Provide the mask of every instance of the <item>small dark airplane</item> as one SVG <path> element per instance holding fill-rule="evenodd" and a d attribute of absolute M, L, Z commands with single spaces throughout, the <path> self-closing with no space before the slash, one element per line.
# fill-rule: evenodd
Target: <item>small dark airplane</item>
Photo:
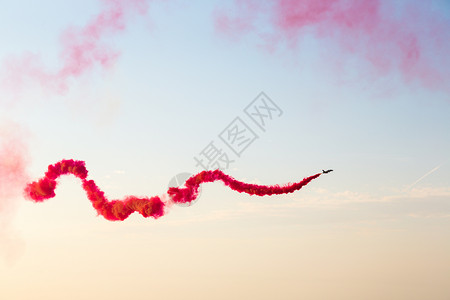
<path fill-rule="evenodd" d="M 322 170 L 323 174 L 325 174 L 329 173 L 333 171 L 334 170 L 330 169 L 328 170 Z"/>

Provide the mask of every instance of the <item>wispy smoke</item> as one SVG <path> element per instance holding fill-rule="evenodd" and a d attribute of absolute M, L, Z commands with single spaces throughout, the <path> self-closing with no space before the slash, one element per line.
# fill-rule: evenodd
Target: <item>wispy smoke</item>
<path fill-rule="evenodd" d="M 17 249 L 22 243 L 18 240 L 11 227 L 11 223 L 12 215 L 15 209 L 16 199 L 22 197 L 23 192 L 23 188 L 29 179 L 27 173 L 28 153 L 27 146 L 23 137 L 24 133 L 21 127 L 11 122 L 4 121 L 0 123 L 0 254 L 9 261 L 19 254 Z"/>
<path fill-rule="evenodd" d="M 27 173 L 28 153 L 27 146 L 23 137 L 22 129 L 16 124 L 7 122 L 0 124 L 0 212 L 6 211 L 12 204 L 10 200 L 15 197 L 21 196 L 22 188 L 28 179 Z"/>
<path fill-rule="evenodd" d="M 139 212 L 142 216 L 147 217 L 159 218 L 165 214 L 170 203 L 163 202 L 160 197 L 156 196 L 150 198 L 146 197 L 141 198 L 133 196 L 129 196 L 122 200 L 116 200 L 110 201 L 105 197 L 104 192 L 100 190 L 93 180 L 87 180 L 88 172 L 83 161 L 63 160 L 53 165 L 50 165 L 44 177 L 37 181 L 28 184 L 25 191 L 28 198 L 36 202 L 41 202 L 47 199 L 55 197 L 55 189 L 57 185 L 57 180 L 60 176 L 71 174 L 81 179 L 83 188 L 92 204 L 99 214 L 109 221 L 120 221 L 125 220 L 128 216 L 134 212 Z M 204 171 L 189 178 L 186 182 L 184 187 L 170 187 L 167 193 L 173 203 L 188 203 L 193 201 L 197 198 L 199 186 L 204 183 L 218 181 L 222 181 L 225 185 L 238 192 L 261 196 L 267 195 L 291 193 L 300 189 L 314 179 L 319 177 L 321 173 L 306 178 L 299 182 L 287 184 L 282 186 L 278 185 L 270 186 L 251 184 L 238 181 L 219 170 L 213 171 Z"/>
<path fill-rule="evenodd" d="M 28 84 L 37 84 L 47 91 L 61 94 L 68 90 L 70 80 L 78 78 L 95 68 L 106 69 L 114 64 L 120 52 L 107 45 L 106 38 L 114 35 L 125 30 L 129 17 L 146 14 L 148 4 L 146 0 L 102 0 L 102 11 L 81 28 L 69 27 L 62 32 L 60 39 L 60 55 L 59 68 L 53 71 L 46 68 L 37 54 L 28 53 L 18 57 L 11 57 L 5 60 L 2 67 L 1 82 L 4 86 L 15 94 L 20 94 Z"/>
<path fill-rule="evenodd" d="M 311 35 L 326 43 L 320 44 L 324 47 L 329 46 L 324 52 L 337 54 L 341 64 L 357 57 L 371 65 L 371 71 L 381 76 L 393 72 L 399 72 L 407 83 L 416 81 L 425 87 L 449 90 L 450 68 L 450 20 L 445 13 L 436 8 L 437 1 L 414 1 L 402 3 L 398 1 L 378 0 L 271 0 L 267 1 L 235 0 L 235 6 L 232 13 L 223 9 L 217 9 L 215 16 L 215 24 L 218 31 L 229 36 L 237 37 L 254 32 L 271 48 L 286 46 L 291 50 L 297 50 L 306 36 Z M 361 75 L 367 70 L 359 70 Z"/>

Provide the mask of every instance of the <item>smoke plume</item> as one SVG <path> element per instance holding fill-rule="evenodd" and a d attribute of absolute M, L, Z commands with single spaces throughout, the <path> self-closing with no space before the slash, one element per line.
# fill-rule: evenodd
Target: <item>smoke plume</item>
<path fill-rule="evenodd" d="M 28 184 L 25 190 L 26 196 L 34 202 L 41 202 L 47 199 L 55 197 L 55 189 L 57 185 L 57 179 L 63 175 L 73 175 L 82 180 L 82 186 L 93 206 L 97 210 L 98 214 L 111 221 L 121 221 L 126 219 L 131 213 L 136 212 L 140 213 L 144 217 L 152 217 L 156 219 L 164 215 L 167 211 L 167 207 L 169 203 L 162 201 L 160 197 L 156 196 L 150 198 L 146 197 L 141 198 L 133 196 L 129 196 L 122 200 L 115 200 L 109 201 L 93 180 L 87 180 L 88 172 L 83 161 L 67 160 L 63 160 L 53 165 L 50 165 L 44 177 L 37 181 Z M 238 192 L 261 196 L 268 195 L 292 193 L 306 185 L 311 181 L 321 175 L 321 173 L 308 177 L 297 183 L 290 183 L 282 186 L 278 185 L 269 186 L 263 185 L 250 184 L 238 181 L 219 170 L 213 171 L 203 171 L 189 178 L 186 182 L 184 187 L 170 187 L 167 192 L 172 203 L 188 203 L 193 201 L 197 198 L 200 185 L 207 182 L 222 181 L 225 185 Z"/>

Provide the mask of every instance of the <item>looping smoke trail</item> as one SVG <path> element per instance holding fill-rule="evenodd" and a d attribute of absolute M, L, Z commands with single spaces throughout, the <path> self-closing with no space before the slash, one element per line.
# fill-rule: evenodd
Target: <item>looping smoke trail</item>
<path fill-rule="evenodd" d="M 112 221 L 120 221 L 125 220 L 132 212 L 138 212 L 145 217 L 152 217 L 156 219 L 164 215 L 167 203 L 163 202 L 160 197 L 156 196 L 150 198 L 146 197 L 140 198 L 133 196 L 128 196 L 123 200 L 116 200 L 110 201 L 105 197 L 104 192 L 100 190 L 93 180 L 87 180 L 88 172 L 83 161 L 67 160 L 63 160 L 53 165 L 50 165 L 44 177 L 34 182 L 28 184 L 25 190 L 25 196 L 35 202 L 41 202 L 55 196 L 55 191 L 57 184 L 57 180 L 60 176 L 71 174 L 82 180 L 82 186 L 96 211 L 106 219 Z M 238 192 L 261 196 L 268 195 L 291 193 L 300 189 L 314 179 L 320 176 L 322 173 L 315 174 L 296 183 L 290 183 L 282 186 L 278 185 L 269 186 L 263 185 L 250 184 L 238 181 L 219 170 L 213 171 L 203 171 L 189 178 L 186 182 L 184 188 L 172 187 L 166 192 L 170 197 L 172 202 L 177 203 L 187 203 L 193 201 L 197 198 L 200 185 L 207 182 L 222 181 L 225 185 Z"/>

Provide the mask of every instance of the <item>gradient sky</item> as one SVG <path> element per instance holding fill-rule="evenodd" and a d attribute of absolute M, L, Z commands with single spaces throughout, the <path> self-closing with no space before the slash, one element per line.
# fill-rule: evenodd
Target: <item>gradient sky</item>
<path fill-rule="evenodd" d="M 218 136 L 237 115 L 252 126 L 243 109 L 263 90 L 284 112 L 268 124 L 266 133 L 253 126 L 259 138 L 238 157 L 227 150 L 235 161 L 226 172 L 239 180 L 261 184 L 294 182 L 328 167 L 336 170 L 292 194 L 262 198 L 234 193 L 219 183 L 204 185 L 199 200 L 190 207 L 173 207 L 167 215 L 155 221 L 135 214 L 123 222 L 109 222 L 97 216 L 75 177 L 62 177 L 55 198 L 40 204 L 29 202 L 19 194 L 0 209 L 0 299 L 150 299 L 418 299 L 450 299 L 450 83 L 428 85 L 414 72 L 411 79 L 394 66 L 385 71 L 373 67 L 358 50 L 350 53 L 340 44 L 307 31 L 295 46 L 263 33 L 281 34 L 261 17 L 243 29 L 217 27 L 219 15 L 252 19 L 248 12 L 239 14 L 239 5 L 232 1 L 151 1 L 147 14 L 130 14 L 124 31 L 107 34 L 102 42 L 121 54 L 105 69 L 96 64 L 79 76 L 67 79 L 67 90 L 57 91 L 30 79 L 19 90 L 0 87 L 0 139 L 7 140 L 1 132 L 12 131 L 28 146 L 27 162 L 29 179 L 41 178 L 48 165 L 64 158 L 85 160 L 90 175 L 110 198 L 120 199 L 127 195 L 163 195 L 172 176 L 184 172 L 201 172 L 194 159 L 212 140 L 226 150 Z M 60 69 L 61 34 L 70 26 L 83 26 L 103 9 L 98 1 L 18 1 L 5 3 L 0 13 L 0 75 L 8 77 L 5 64 L 34 52 L 46 70 Z M 450 8 L 447 0 L 430 1 L 431 11 L 418 26 L 405 23 L 402 32 L 427 33 L 427 17 L 439 15 L 439 28 L 449 29 Z M 448 67 L 448 32 L 427 46 L 421 64 L 428 62 L 439 70 Z M 400 1 L 421 8 L 421 1 Z"/>

